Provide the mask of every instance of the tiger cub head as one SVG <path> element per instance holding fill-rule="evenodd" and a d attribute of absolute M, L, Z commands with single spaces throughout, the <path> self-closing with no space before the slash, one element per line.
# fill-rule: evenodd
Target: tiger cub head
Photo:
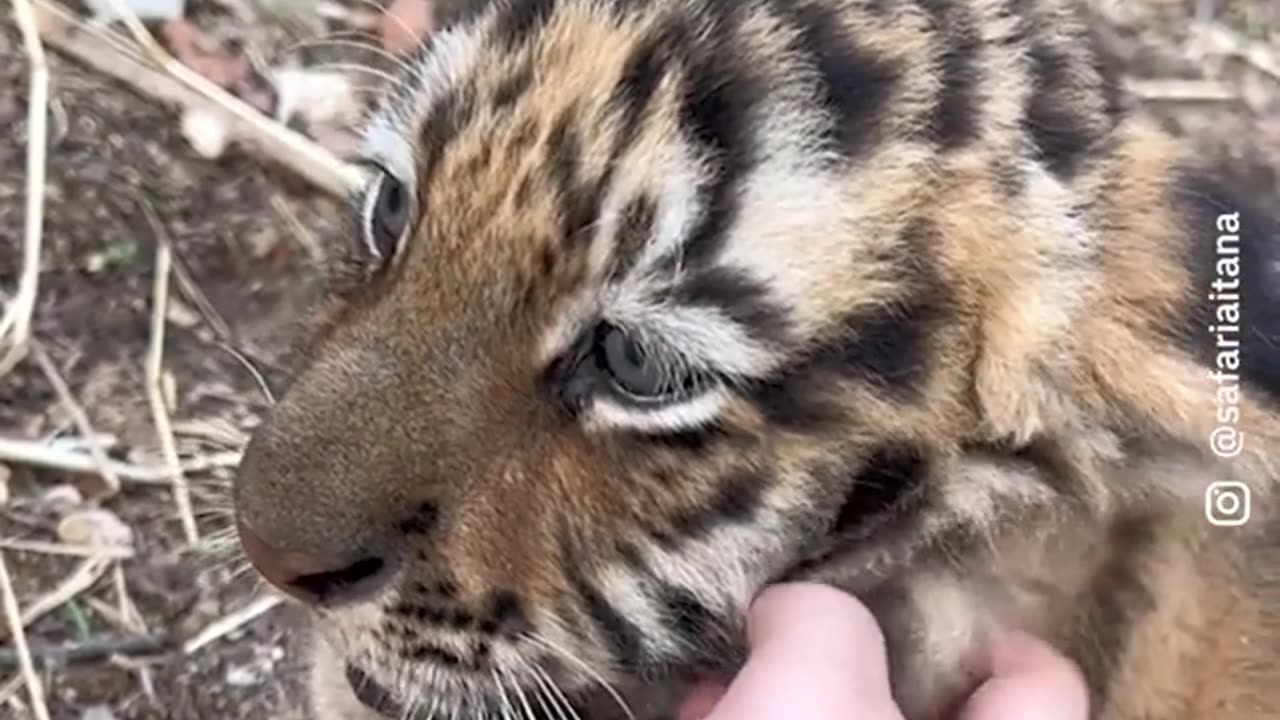
<path fill-rule="evenodd" d="M 1048 267 L 1085 267 L 1089 242 L 1047 243 L 1080 232 L 1063 176 L 1114 123 L 1101 77 L 1076 46 L 1081 27 L 1066 17 L 1040 22 L 1042 58 L 1033 57 L 1026 3 L 967 0 L 920 2 L 528 0 L 501 3 L 430 39 L 363 137 L 369 186 L 354 199 L 343 283 L 318 322 L 295 381 L 247 450 L 236 492 L 242 546 L 265 578 L 314 609 L 319 632 L 364 703 L 393 717 L 493 710 L 552 688 L 573 697 L 597 681 L 717 664 L 737 656 L 742 612 L 754 594 L 837 528 L 855 526 L 921 489 L 933 457 L 949 454 L 984 421 L 971 398 L 988 301 L 998 280 L 1014 284 Z M 1028 327 L 1061 328 L 1079 288 L 1056 269 L 1038 305 L 1022 307 Z M 1057 121 L 1050 132 L 1025 121 L 1029 112 Z M 1036 258 L 1018 271 L 1018 251 Z"/>

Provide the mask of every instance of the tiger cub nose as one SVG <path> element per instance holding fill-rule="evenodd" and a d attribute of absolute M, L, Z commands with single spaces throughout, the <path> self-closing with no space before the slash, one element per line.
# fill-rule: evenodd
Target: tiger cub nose
<path fill-rule="evenodd" d="M 241 545 L 250 563 L 269 583 L 292 597 L 312 605 L 334 605 L 358 599 L 375 591 L 384 584 L 389 575 L 388 564 L 384 558 L 371 555 L 352 560 L 309 553 L 304 550 L 278 548 L 272 545 L 246 523 L 239 521 L 237 525 Z"/>

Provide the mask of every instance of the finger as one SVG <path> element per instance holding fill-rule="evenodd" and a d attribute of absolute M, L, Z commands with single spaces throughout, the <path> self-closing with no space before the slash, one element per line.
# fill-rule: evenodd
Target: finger
<path fill-rule="evenodd" d="M 959 720 L 1002 720 L 1015 717 L 1021 720 L 1088 720 L 1088 689 L 1077 667 L 1042 641 L 1028 635 L 1010 632 L 996 640 L 991 659 L 993 675 L 969 698 Z"/>
<path fill-rule="evenodd" d="M 851 596 L 826 586 L 806 584 L 772 586 L 759 596 L 748 613 L 749 659 L 706 720 L 774 720 L 793 717 L 809 720 L 902 720 L 890 696 L 884 638 L 871 613 Z"/>

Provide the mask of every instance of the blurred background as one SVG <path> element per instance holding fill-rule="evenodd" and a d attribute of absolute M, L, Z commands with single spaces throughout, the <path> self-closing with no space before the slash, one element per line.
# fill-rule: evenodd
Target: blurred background
<path fill-rule="evenodd" d="M 479 0 L 10 0 L 0 27 L 0 294 L 6 314 L 0 329 L 0 559 L 0 589 L 13 588 L 7 615 L 21 623 L 52 718 L 94 720 L 158 718 L 303 718 L 297 689 L 302 667 L 297 619 L 261 588 L 230 547 L 228 486 L 241 447 L 286 377 L 300 318 L 319 290 L 320 268 L 336 246 L 343 158 L 352 148 L 354 126 L 400 56 Z M 1089 0 L 1098 34 L 1134 96 L 1238 188 L 1267 208 L 1280 207 L 1280 5 L 1276 0 Z M 0 718 L 36 718 L 9 624 L 0 620 Z M 36 207 L 28 201 L 29 161 L 46 168 Z M 44 215 L 39 248 L 23 230 L 34 208 Z M 31 101 L 47 107 L 35 124 L 27 116 Z M 182 65 L 176 72 L 156 64 L 165 57 Z M 23 354 L 5 352 L 25 337 Z"/>

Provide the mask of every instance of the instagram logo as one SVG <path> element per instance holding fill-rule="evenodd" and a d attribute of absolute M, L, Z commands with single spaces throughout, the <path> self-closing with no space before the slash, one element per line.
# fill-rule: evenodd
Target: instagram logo
<path fill-rule="evenodd" d="M 1205 516 L 1212 525 L 1219 527 L 1239 527 L 1245 525 L 1250 517 L 1250 492 L 1247 485 L 1237 482 L 1218 482 L 1209 486 L 1205 494 Z"/>

